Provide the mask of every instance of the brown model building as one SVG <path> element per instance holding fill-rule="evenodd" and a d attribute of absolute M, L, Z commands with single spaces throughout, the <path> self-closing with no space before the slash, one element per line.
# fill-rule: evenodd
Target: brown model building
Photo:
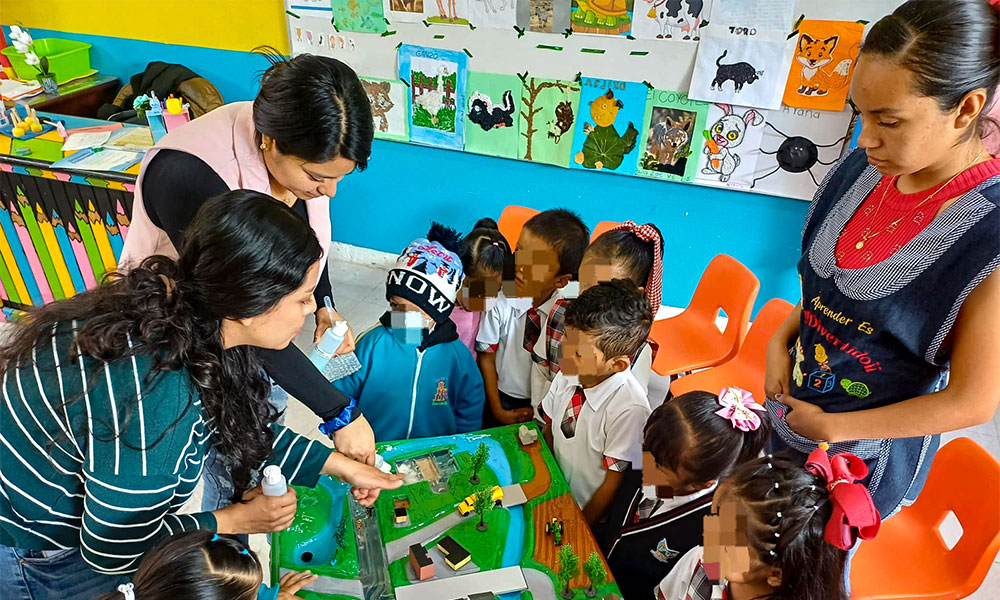
<path fill-rule="evenodd" d="M 434 564 L 424 546 L 420 544 L 415 544 L 410 546 L 409 551 L 409 562 L 417 579 L 421 581 L 429 579 L 434 576 Z"/>

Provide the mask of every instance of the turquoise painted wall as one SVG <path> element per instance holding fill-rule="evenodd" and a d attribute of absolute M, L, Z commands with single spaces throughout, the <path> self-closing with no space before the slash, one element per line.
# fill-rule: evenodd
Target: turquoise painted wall
<path fill-rule="evenodd" d="M 424 234 L 432 218 L 465 230 L 482 216 L 498 217 L 504 205 L 517 204 L 538 208 L 566 207 L 578 212 L 590 227 L 603 220 L 653 221 L 665 236 L 664 304 L 686 306 L 705 266 L 715 254 L 728 253 L 747 265 L 762 281 L 757 307 L 771 297 L 781 297 L 793 302 L 800 298 L 795 265 L 800 253 L 800 230 L 809 204 L 796 200 L 636 178 L 586 172 L 376 140 L 368 171 L 346 177 L 332 206 L 334 240 L 389 252 L 398 252 L 412 239 Z M 268 65 L 263 58 L 246 53 L 32 29 L 35 38 L 55 36 L 92 42 L 92 64 L 100 71 L 126 80 L 154 60 L 182 63 L 213 82 L 228 102 L 253 98 L 260 73 Z"/>

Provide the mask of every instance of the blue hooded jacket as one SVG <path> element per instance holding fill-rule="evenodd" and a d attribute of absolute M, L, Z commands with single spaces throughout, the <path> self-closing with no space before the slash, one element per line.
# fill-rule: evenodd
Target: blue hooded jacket
<path fill-rule="evenodd" d="M 481 373 L 474 359 L 459 339 L 454 323 L 447 318 L 426 335 L 421 345 L 405 344 L 395 339 L 389 327 L 389 313 L 385 313 L 378 324 L 358 339 L 355 352 L 362 365 L 361 369 L 353 374 L 335 381 L 334 385 L 349 397 L 357 399 L 358 405 L 373 429 L 377 442 L 455 434 L 480 430 L 485 398 Z"/>

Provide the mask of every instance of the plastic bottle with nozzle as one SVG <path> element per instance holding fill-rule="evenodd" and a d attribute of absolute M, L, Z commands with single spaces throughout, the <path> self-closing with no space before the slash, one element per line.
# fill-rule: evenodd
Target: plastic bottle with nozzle
<path fill-rule="evenodd" d="M 263 471 L 263 476 L 261 484 L 263 495 L 268 496 L 282 496 L 287 493 L 287 484 L 286 479 L 278 465 L 268 465 Z"/>

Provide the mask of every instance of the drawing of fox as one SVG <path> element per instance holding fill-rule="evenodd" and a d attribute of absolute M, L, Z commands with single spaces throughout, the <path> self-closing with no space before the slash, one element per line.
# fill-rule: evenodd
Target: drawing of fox
<path fill-rule="evenodd" d="M 842 88 L 847 83 L 852 59 L 843 59 L 831 70 L 823 69 L 833 61 L 833 53 L 839 41 L 839 36 L 834 36 L 821 40 L 815 40 L 807 34 L 803 33 L 799 39 L 796 59 L 802 66 L 800 78 L 800 86 L 796 93 L 807 96 L 824 96 L 835 90 Z"/>

